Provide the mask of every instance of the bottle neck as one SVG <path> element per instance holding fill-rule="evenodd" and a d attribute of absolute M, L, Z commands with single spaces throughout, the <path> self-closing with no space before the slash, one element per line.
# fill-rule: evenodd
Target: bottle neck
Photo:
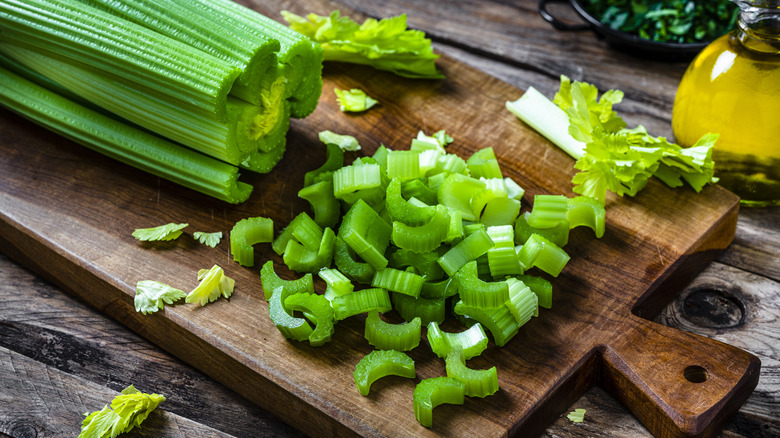
<path fill-rule="evenodd" d="M 737 23 L 736 35 L 744 47 L 754 52 L 772 54 L 780 54 L 780 0 L 732 0 L 741 8 Z"/>

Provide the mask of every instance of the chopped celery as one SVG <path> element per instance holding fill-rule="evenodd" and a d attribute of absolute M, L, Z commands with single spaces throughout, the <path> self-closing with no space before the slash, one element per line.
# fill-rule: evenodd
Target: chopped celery
<path fill-rule="evenodd" d="M 445 298 L 434 298 L 430 299 L 424 298 L 415 298 L 406 294 L 392 293 L 393 307 L 405 321 L 411 321 L 419 317 L 422 325 L 427 325 L 433 321 L 440 323 L 444 321 L 446 316 L 446 303 Z"/>
<path fill-rule="evenodd" d="M 422 179 L 413 179 L 402 182 L 402 193 L 405 198 L 414 198 L 418 199 L 427 205 L 435 205 L 437 202 L 437 193 L 425 184 Z"/>
<path fill-rule="evenodd" d="M 398 248 L 391 252 L 388 257 L 389 262 L 389 266 L 397 269 L 409 267 L 414 267 L 423 277 L 425 281 L 432 281 L 440 279 L 445 275 L 437 261 L 440 256 L 439 249 L 435 251 L 419 253 L 408 249 Z"/>
<path fill-rule="evenodd" d="M 570 256 L 561 248 L 539 234 L 532 234 L 518 252 L 518 257 L 522 265 L 528 269 L 533 266 L 538 268 L 556 278 L 570 260 Z"/>
<path fill-rule="evenodd" d="M 527 322 L 534 316 L 538 316 L 538 297 L 534 294 L 532 290 L 521 281 L 515 278 L 511 277 L 505 280 L 509 290 L 509 299 L 506 304 L 510 312 L 513 315 L 519 326 L 523 325 Z"/>
<path fill-rule="evenodd" d="M 282 289 L 288 295 L 301 292 L 314 293 L 313 277 L 310 272 L 297 279 L 293 280 L 286 280 L 279 277 L 275 271 L 273 261 L 269 260 L 263 266 L 260 273 L 261 277 L 261 284 L 266 301 L 269 301 L 272 293 L 278 289 Z"/>
<path fill-rule="evenodd" d="M 474 307 L 485 309 L 495 308 L 504 306 L 509 297 L 508 286 L 504 281 L 490 282 L 486 282 L 478 278 L 477 265 L 477 261 L 471 261 L 458 270 L 455 276 L 458 286 L 459 295 L 464 304 Z"/>
<path fill-rule="evenodd" d="M 486 253 L 493 246 L 493 242 L 487 233 L 484 229 L 479 229 L 469 235 L 445 253 L 438 261 L 441 266 L 446 273 L 451 276 L 467 263 Z"/>
<path fill-rule="evenodd" d="M 492 248 L 488 250 L 487 255 L 490 274 L 494 277 L 517 274 L 522 274 L 522 268 L 515 250 L 514 237 L 514 230 L 509 224 L 504 226 L 491 226 L 487 228 L 487 232 L 494 244 Z"/>
<path fill-rule="evenodd" d="M 402 197 L 402 183 L 400 178 L 392 178 L 386 189 L 386 195 L 385 204 L 391 217 L 394 221 L 398 221 L 410 226 L 418 226 L 426 223 L 430 221 L 436 211 L 435 206 L 416 206 L 411 203 Z"/>
<path fill-rule="evenodd" d="M 286 298 L 292 294 L 283 287 L 279 287 L 273 290 L 268 300 L 269 304 L 269 314 L 270 318 L 279 331 L 285 338 L 300 341 L 308 340 L 313 331 L 306 319 L 293 316 L 291 311 L 287 310 L 284 305 Z"/>
<path fill-rule="evenodd" d="M 463 220 L 476 220 L 477 216 L 475 215 L 471 206 L 471 200 L 473 195 L 485 189 L 485 182 L 481 180 L 469 177 L 458 173 L 455 173 L 445 178 L 438 189 L 438 199 L 439 203 L 452 210 L 456 210 L 461 212 Z"/>
<path fill-rule="evenodd" d="M 605 231 L 605 210 L 603 205 L 593 198 L 586 196 L 577 196 L 568 199 L 568 204 L 566 216 L 570 227 L 573 228 L 582 225 L 587 226 L 593 230 L 597 238 L 601 238 Z"/>
<path fill-rule="evenodd" d="M 568 222 L 567 216 L 568 206 L 568 198 L 561 195 L 535 195 L 534 200 L 533 207 L 530 215 L 526 218 L 529 225 L 535 228 L 550 228 L 554 227 L 561 222 Z"/>
<path fill-rule="evenodd" d="M 477 322 L 469 328 L 464 331 L 456 333 L 450 333 L 442 331 L 437 322 L 430 322 L 427 327 L 427 337 L 432 350 L 438 357 L 445 358 L 454 350 L 460 350 L 466 359 L 478 356 L 487 348 L 488 342 L 488 338 L 481 324 Z"/>
<path fill-rule="evenodd" d="M 552 290 L 553 292 L 552 284 L 547 280 L 541 277 L 530 275 L 522 275 L 513 277 L 521 281 L 532 290 L 537 297 L 539 306 L 549 309 L 552 305 Z"/>
<path fill-rule="evenodd" d="M 334 311 L 336 321 L 374 310 L 384 313 L 391 310 L 392 306 L 388 292 L 380 288 L 369 288 L 335 297 L 330 301 Z"/>
<path fill-rule="evenodd" d="M 424 379 L 419 382 L 415 388 L 413 396 L 413 407 L 416 420 L 423 426 L 428 427 L 432 427 L 433 423 L 433 408 L 444 403 L 451 404 L 464 404 L 465 386 L 461 381 L 454 378 L 442 376 Z"/>
<path fill-rule="evenodd" d="M 361 146 L 355 137 L 347 135 L 342 135 L 326 130 L 319 132 L 318 136 L 321 142 L 325 143 L 327 145 L 336 145 L 343 151 L 357 151 L 361 149 Z"/>
<path fill-rule="evenodd" d="M 272 219 L 263 217 L 252 217 L 243 219 L 237 222 L 230 231 L 230 238 L 231 252 L 234 260 L 243 266 L 254 266 L 254 250 L 253 245 L 263 242 L 272 242 L 273 238 L 273 223 Z"/>
<path fill-rule="evenodd" d="M 300 311 L 309 316 L 315 326 L 314 330 L 309 334 L 308 339 L 311 346 L 320 346 L 330 341 L 332 335 L 334 331 L 334 313 L 329 301 L 322 295 L 307 293 L 296 293 L 285 297 L 284 304 L 289 311 Z"/>
<path fill-rule="evenodd" d="M 424 279 L 419 275 L 413 273 L 392 268 L 385 268 L 375 272 L 371 285 L 373 287 L 377 287 L 385 289 L 389 291 L 400 293 L 411 296 L 415 298 L 419 297 Z"/>
<path fill-rule="evenodd" d="M 323 268 L 330 266 L 334 254 L 336 234 L 330 227 L 325 228 L 317 248 L 310 249 L 294 240 L 288 241 L 283 257 L 285 264 L 292 270 L 300 272 L 308 272 L 312 273 L 317 272 Z"/>
<path fill-rule="evenodd" d="M 364 284 L 370 284 L 372 280 L 375 270 L 370 264 L 359 259 L 360 257 L 339 237 L 337 236 L 334 251 L 334 262 L 338 269 L 348 277 L 354 281 Z"/>
<path fill-rule="evenodd" d="M 414 349 L 419 345 L 421 333 L 421 319 L 417 317 L 408 322 L 397 324 L 388 323 L 381 319 L 378 311 L 373 310 L 368 312 L 365 324 L 364 336 L 371 345 L 380 350 L 389 350 L 408 351 Z"/>
<path fill-rule="evenodd" d="M 506 306 L 488 309 L 466 305 L 463 301 L 458 301 L 453 309 L 456 314 L 466 316 L 477 321 L 490 331 L 493 336 L 495 344 L 500 347 L 504 345 L 513 337 L 518 333 L 519 326 L 517 322 Z"/>
<path fill-rule="evenodd" d="M 387 223 L 366 203 L 362 200 L 358 200 L 344 216 L 337 235 L 359 256 L 376 270 L 384 268 L 388 262 L 384 255 L 386 249 L 389 243 L 392 231 L 392 227 Z"/>
<path fill-rule="evenodd" d="M 340 204 L 333 194 L 333 184 L 332 180 L 323 180 L 307 186 L 301 189 L 298 193 L 299 197 L 306 200 L 310 203 L 314 216 L 314 221 L 322 227 L 334 227 L 338 222 L 340 218 Z"/>
<path fill-rule="evenodd" d="M 518 216 L 521 206 L 521 201 L 507 197 L 502 197 L 489 200 L 486 204 L 479 221 L 487 226 L 512 225 Z"/>
<path fill-rule="evenodd" d="M 326 282 L 326 289 L 324 295 L 327 299 L 332 300 L 334 297 L 344 295 L 353 292 L 354 286 L 346 276 L 337 269 L 323 268 L 318 272 L 318 276 Z"/>
<path fill-rule="evenodd" d="M 514 224 L 515 240 L 515 244 L 523 244 L 534 234 L 538 234 L 544 237 L 559 247 L 563 247 L 568 243 L 570 228 L 570 224 L 567 220 L 557 222 L 553 227 L 547 228 L 535 228 L 528 224 L 528 217 L 531 212 L 526 212 L 525 214 L 518 217 Z"/>
<path fill-rule="evenodd" d="M 363 190 L 377 188 L 382 186 L 381 167 L 377 164 L 355 164 L 343 167 L 333 172 L 334 196 L 340 199 L 344 198 L 348 195 Z"/>
<path fill-rule="evenodd" d="M 317 169 L 307 172 L 304 176 L 304 187 L 314 184 L 319 179 L 326 175 L 330 175 L 330 179 L 332 180 L 332 173 L 343 166 L 344 151 L 338 144 L 327 142 L 325 143 L 327 154 L 325 163 Z"/>
<path fill-rule="evenodd" d="M 450 229 L 450 216 L 446 207 L 437 204 L 433 215 L 429 222 L 419 226 L 411 226 L 399 221 L 394 221 L 392 227 L 391 240 L 398 247 L 420 253 L 430 252 L 438 248 L 447 237 Z"/>
<path fill-rule="evenodd" d="M 298 229 L 299 225 L 305 222 L 309 224 L 308 226 L 316 225 L 316 223 L 306 212 L 301 212 L 290 222 L 272 242 L 272 248 L 278 255 L 282 255 L 287 247 L 287 243 L 294 238 L 294 232 Z"/>
<path fill-rule="evenodd" d="M 366 396 L 369 394 L 370 388 L 373 382 L 383 377 L 393 375 L 408 378 L 414 378 L 416 374 L 414 362 L 411 358 L 401 351 L 391 350 L 373 350 L 361 359 L 356 366 L 353 375 L 355 383 L 361 395 Z"/>
<path fill-rule="evenodd" d="M 459 349 L 452 349 L 445 359 L 447 376 L 456 379 L 464 384 L 464 395 L 471 397 L 480 397 L 482 398 L 497 392 L 499 388 L 498 384 L 497 371 L 496 366 L 483 370 L 471 369 L 466 366 L 463 352 Z"/>
<path fill-rule="evenodd" d="M 472 194 L 470 201 L 470 207 L 475 218 L 481 219 L 482 213 L 486 205 L 490 202 L 499 199 L 507 199 L 508 195 L 505 184 L 503 179 L 499 178 L 489 178 L 491 179 L 479 178 L 484 184 L 484 188 Z"/>
<path fill-rule="evenodd" d="M 442 280 L 434 282 L 424 282 L 421 291 L 420 297 L 430 299 L 448 298 L 457 294 L 457 283 L 451 278 L 446 278 Z"/>
<path fill-rule="evenodd" d="M 477 178 L 503 178 L 496 156 L 492 147 L 487 147 L 477 151 L 466 161 L 472 177 Z"/>
<path fill-rule="evenodd" d="M 348 90 L 342 90 L 338 88 L 334 88 L 334 93 L 336 94 L 339 105 L 342 112 L 361 112 L 369 109 L 379 102 L 367 95 L 363 90 L 355 88 Z"/>
<path fill-rule="evenodd" d="M 420 160 L 419 155 L 417 152 L 409 150 L 392 150 L 387 157 L 387 166 L 386 170 L 388 178 L 398 178 L 401 180 L 406 180 L 419 178 L 423 176 L 420 170 Z"/>

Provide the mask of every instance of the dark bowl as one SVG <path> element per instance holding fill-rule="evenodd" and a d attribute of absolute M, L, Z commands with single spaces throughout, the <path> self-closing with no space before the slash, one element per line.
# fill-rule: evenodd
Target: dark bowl
<path fill-rule="evenodd" d="M 709 44 L 709 41 L 697 43 L 679 43 L 652 41 L 636 35 L 616 30 L 603 23 L 588 13 L 578 0 L 540 0 L 538 6 L 539 14 L 556 29 L 562 31 L 592 31 L 600 38 L 604 39 L 608 44 L 617 49 L 632 55 L 655 60 L 672 62 L 681 61 L 689 61 L 705 47 Z M 570 4 L 584 23 L 571 24 L 558 19 L 547 10 L 547 6 L 552 3 L 563 3 Z"/>

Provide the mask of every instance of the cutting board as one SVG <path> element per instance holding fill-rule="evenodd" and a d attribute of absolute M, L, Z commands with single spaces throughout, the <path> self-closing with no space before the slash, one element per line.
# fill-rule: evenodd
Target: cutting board
<path fill-rule="evenodd" d="M 687 188 L 672 190 L 653 180 L 636 198 L 608 197 L 606 234 L 598 240 L 589 229 L 575 229 L 566 248 L 572 260 L 554 282 L 553 308 L 544 309 L 501 349 L 492 343 L 482 355 L 469 361 L 470 368 L 497 367 L 500 391 L 487 398 L 467 398 L 463 406 L 443 405 L 434 410 L 434 426 L 427 430 L 415 421 L 411 396 L 418 380 L 445 374 L 443 361 L 432 354 L 425 340 L 410 355 L 416 363 L 417 379 L 390 377 L 375 382 L 366 398 L 357 393 L 352 374 L 355 364 L 372 349 L 363 336 L 364 317 L 356 316 L 338 323 L 333 340 L 320 348 L 285 340 L 271 323 L 260 285 L 259 266 L 271 258 L 284 278 L 294 278 L 268 244 L 256 246 L 257 267 L 243 268 L 231 260 L 227 238 L 214 249 L 195 243 L 193 231 L 228 231 L 237 220 L 255 215 L 273 218 L 277 232 L 308 205 L 296 197 L 306 171 L 319 167 L 326 155 L 316 136 L 322 129 L 355 136 L 364 148 L 353 157 L 372 153 L 381 143 L 393 149 L 407 149 L 416 133 L 445 129 L 455 140 L 449 151 L 466 158 L 479 148 L 494 147 L 504 173 L 525 188 L 524 208 L 536 194 L 572 194 L 573 160 L 504 110 L 505 101 L 520 98 L 522 91 L 454 60 L 443 58 L 438 63 L 448 79 L 439 81 L 404 79 L 368 68 L 339 64 L 326 65 L 321 103 L 312 116 L 292 123 L 285 158 L 271 174 L 243 176 L 256 189 L 243 205 L 228 205 L 121 164 L 62 138 L 2 109 L 0 124 L 0 249 L 92 305 L 305 432 L 318 436 L 364 435 L 369 436 L 528 436 L 539 433 L 593 385 L 603 386 L 622 402 L 657 436 L 712 436 L 718 432 L 756 386 L 760 366 L 757 357 L 730 346 L 648 321 L 734 237 L 739 199 L 719 187 L 710 185 L 700 195 Z M 134 287 L 138 280 L 158 280 L 187 291 L 197 286 L 196 271 L 218 264 L 237 282 L 235 295 L 204 307 L 179 303 L 150 316 L 134 312 Z M 381 103 L 362 115 L 340 113 L 332 88 L 362 88 Z M 140 243 L 131 237 L 132 230 L 170 222 L 186 222 L 190 225 L 183 237 L 167 243 Z"/>

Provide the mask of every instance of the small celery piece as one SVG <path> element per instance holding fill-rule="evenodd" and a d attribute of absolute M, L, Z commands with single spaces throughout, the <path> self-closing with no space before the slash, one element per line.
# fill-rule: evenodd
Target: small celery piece
<path fill-rule="evenodd" d="M 477 321 L 490 331 L 497 346 L 503 346 L 518 333 L 519 327 L 515 319 L 506 306 L 488 309 L 471 306 L 466 305 L 463 301 L 458 301 L 454 308 L 454 312 L 459 315 L 465 316 Z"/>
<path fill-rule="evenodd" d="M 398 247 L 420 253 L 430 252 L 438 248 L 447 237 L 450 230 L 450 215 L 446 207 L 437 204 L 433 215 L 429 222 L 418 226 L 411 226 L 399 221 L 393 221 L 391 237 L 393 243 Z"/>
<path fill-rule="evenodd" d="M 172 304 L 188 295 L 184 292 L 162 283 L 149 280 L 142 280 L 137 282 L 134 300 L 135 310 L 144 314 L 153 313 L 163 308 L 165 303 Z"/>
<path fill-rule="evenodd" d="M 478 397 L 483 398 L 497 392 L 499 388 L 498 384 L 497 371 L 495 366 L 484 370 L 480 370 L 468 368 L 465 363 L 466 360 L 462 351 L 458 349 L 453 349 L 446 357 L 445 362 L 447 376 L 454 378 L 464 383 L 464 395 L 471 397 Z"/>
<path fill-rule="evenodd" d="M 313 330 L 305 318 L 294 317 L 291 312 L 285 308 L 285 302 L 287 298 L 293 294 L 281 286 L 272 291 L 270 298 L 268 299 L 269 307 L 269 317 L 280 332 L 285 338 L 300 341 L 308 340 L 312 334 Z"/>
<path fill-rule="evenodd" d="M 398 178 L 402 180 L 407 180 L 419 178 L 423 176 L 420 170 L 420 163 L 419 152 L 408 150 L 392 150 L 387 157 L 387 167 L 386 169 L 388 178 Z"/>
<path fill-rule="evenodd" d="M 336 297 L 331 300 L 331 304 L 334 310 L 335 319 L 338 321 L 356 315 L 374 310 L 384 313 L 391 310 L 392 306 L 388 292 L 380 288 L 369 288 Z"/>
<path fill-rule="evenodd" d="M 432 427 L 433 423 L 433 408 L 444 403 L 451 404 L 463 404 L 465 397 L 465 385 L 460 381 L 454 378 L 441 376 L 443 377 L 426 378 L 420 381 L 415 388 L 413 396 L 413 406 L 415 417 L 420 424 L 426 427 Z"/>
<path fill-rule="evenodd" d="M 273 219 L 262 217 L 253 217 L 239 220 L 233 227 L 230 232 L 230 242 L 231 252 L 234 260 L 242 266 L 250 267 L 254 265 L 254 250 L 253 245 L 260 243 L 273 242 Z"/>
<path fill-rule="evenodd" d="M 437 173 L 454 174 L 468 175 L 468 170 L 467 163 L 460 157 L 454 154 L 442 154 L 437 156 L 437 160 L 435 168 L 426 173 L 426 176 Z"/>
<path fill-rule="evenodd" d="M 197 231 L 193 233 L 193 238 L 199 241 L 199 243 L 206 245 L 214 249 L 222 239 L 223 235 L 222 231 L 209 233 Z"/>
<path fill-rule="evenodd" d="M 335 242 L 334 255 L 333 259 L 336 266 L 342 273 L 352 280 L 364 284 L 371 284 L 375 270 L 369 263 L 359 260 L 359 256 L 338 236 Z"/>
<path fill-rule="evenodd" d="M 564 250 L 539 234 L 532 234 L 517 254 L 521 264 L 528 269 L 534 266 L 551 275 L 557 277 L 571 258 Z"/>
<path fill-rule="evenodd" d="M 357 151 L 361 149 L 361 146 L 355 137 L 347 135 L 340 135 L 327 130 L 319 132 L 318 136 L 320 140 L 327 145 L 333 144 L 338 146 L 343 151 Z"/>
<path fill-rule="evenodd" d="M 437 322 L 430 322 L 427 327 L 427 337 L 432 350 L 438 357 L 445 358 L 454 350 L 460 350 L 466 360 L 480 355 L 487 347 L 489 340 L 481 324 L 477 322 L 469 328 L 464 331 L 456 333 L 450 333 L 442 331 Z"/>
<path fill-rule="evenodd" d="M 444 239 L 444 243 L 452 244 L 455 241 L 465 236 L 464 228 L 461 211 L 449 210 L 450 223 L 449 224 L 447 233 Z"/>
<path fill-rule="evenodd" d="M 272 248 L 278 255 L 282 255 L 287 247 L 288 242 L 295 239 L 294 233 L 297 231 L 300 226 L 306 227 L 310 229 L 317 226 L 316 222 L 305 212 L 301 212 L 290 222 L 272 242 Z"/>
<path fill-rule="evenodd" d="M 325 140 L 326 152 L 326 160 L 324 164 L 317 169 L 307 172 L 304 176 L 304 187 L 311 185 L 318 181 L 326 175 L 330 175 L 330 179 L 332 180 L 332 173 L 343 166 L 344 152 L 342 148 L 337 143 L 332 143 L 333 139 L 327 135 L 323 136 L 323 133 L 320 133 L 320 138 Z"/>
<path fill-rule="evenodd" d="M 421 332 L 421 319 L 418 317 L 408 322 L 397 324 L 388 323 L 381 319 L 377 310 L 369 311 L 365 323 L 364 336 L 370 344 L 379 350 L 387 350 L 408 351 L 414 349 L 419 345 Z"/>
<path fill-rule="evenodd" d="M 198 279 L 201 283 L 188 294 L 185 300 L 186 303 L 199 302 L 201 306 L 205 305 L 216 300 L 221 296 L 228 298 L 232 295 L 235 284 L 234 280 L 225 275 L 221 267 L 215 265 L 208 270 L 203 269 L 198 272 Z"/>
<path fill-rule="evenodd" d="M 529 225 L 527 219 L 531 212 L 526 212 L 525 214 L 518 217 L 514 224 L 515 240 L 515 244 L 523 244 L 534 234 L 538 234 L 544 237 L 553 243 L 560 247 L 564 247 L 568 242 L 570 230 L 570 223 L 567 221 L 561 221 L 551 228 L 536 228 Z"/>
<path fill-rule="evenodd" d="M 372 156 L 372 157 L 380 167 L 382 171 L 386 173 L 387 165 L 387 158 L 391 150 L 387 148 L 383 145 L 380 145 Z"/>
<path fill-rule="evenodd" d="M 487 147 L 477 151 L 466 161 L 472 177 L 477 178 L 503 178 L 496 156 L 492 147 Z"/>
<path fill-rule="evenodd" d="M 509 225 L 513 224 L 517 217 L 521 208 L 521 201 L 507 197 L 502 198 L 495 198 L 488 201 L 480 217 L 480 222 L 488 226 Z"/>
<path fill-rule="evenodd" d="M 371 286 L 385 289 L 389 291 L 400 293 L 411 296 L 415 298 L 419 297 L 424 279 L 419 275 L 406 271 L 390 268 L 385 268 L 376 272 L 372 281 Z"/>
<path fill-rule="evenodd" d="M 368 65 L 377 69 L 389 71 L 404 77 L 417 78 L 440 79 L 445 77 L 436 70 L 435 61 L 438 57 L 433 51 L 430 41 L 422 31 L 407 29 L 406 14 L 380 20 L 368 19 L 361 25 L 348 17 L 341 17 L 338 10 L 331 12 L 330 17 L 308 14 L 306 18 L 282 10 L 283 18 L 289 22 L 291 28 L 309 37 L 322 46 L 324 60 L 344 62 Z"/>
<path fill-rule="evenodd" d="M 446 278 L 436 282 L 424 282 L 421 291 L 420 297 L 430 299 L 447 298 L 458 294 L 456 282 L 451 278 Z"/>
<path fill-rule="evenodd" d="M 405 321 L 412 321 L 419 316 L 422 325 L 427 325 L 433 321 L 441 323 L 445 320 L 446 314 L 446 302 L 445 298 L 436 298 L 432 299 L 420 298 L 415 298 L 408 295 L 393 293 L 392 297 L 393 301 L 393 307 Z"/>
<path fill-rule="evenodd" d="M 293 312 L 298 311 L 302 312 L 309 317 L 315 325 L 314 330 L 309 334 L 308 338 L 310 346 L 319 346 L 323 345 L 330 340 L 334 330 L 334 313 L 329 301 L 325 296 L 311 293 L 296 293 L 285 297 L 284 304 L 288 310 Z"/>
<path fill-rule="evenodd" d="M 369 109 L 379 102 L 367 95 L 363 90 L 355 88 L 348 90 L 342 90 L 338 88 L 334 88 L 334 93 L 336 94 L 339 105 L 342 112 L 361 112 Z"/>
<path fill-rule="evenodd" d="M 515 276 L 515 278 L 521 281 L 532 290 L 538 299 L 538 306 L 549 309 L 552 305 L 552 294 L 553 288 L 551 283 L 547 280 L 541 277 L 530 275 Z"/>
<path fill-rule="evenodd" d="M 576 409 L 568 414 L 567 417 L 571 422 L 576 423 L 582 423 L 584 420 L 584 416 L 586 412 L 586 409 L 583 409 L 579 408 L 581 409 Z"/>
<path fill-rule="evenodd" d="M 568 199 L 568 206 L 566 216 L 571 228 L 579 226 L 587 226 L 593 230 L 597 238 L 601 238 L 605 231 L 605 207 L 593 198 L 586 196 L 576 196 Z"/>
<path fill-rule="evenodd" d="M 521 200 L 525 193 L 525 190 L 520 186 L 512 179 L 508 177 L 505 177 L 504 180 L 507 192 L 508 197 L 512 199 Z"/>
<path fill-rule="evenodd" d="M 333 298 L 353 292 L 354 286 L 350 280 L 342 273 L 338 269 L 324 268 L 318 272 L 318 276 L 326 282 L 326 290 L 324 295 L 328 300 L 332 300 Z"/>
<path fill-rule="evenodd" d="M 104 406 L 102 410 L 93 412 L 85 415 L 78 438 L 92 438 L 113 437 L 132 430 L 136 426 L 140 427 L 142 422 L 147 418 L 150 413 L 167 399 L 161 394 L 148 394 L 138 391 L 133 385 L 129 385 L 116 396 L 109 405 Z"/>
<path fill-rule="evenodd" d="M 418 226 L 429 222 L 437 209 L 433 206 L 416 206 L 402 197 L 402 183 L 400 178 L 393 178 L 387 186 L 385 204 L 392 219 L 411 226 Z"/>
<path fill-rule="evenodd" d="M 527 217 L 527 221 L 530 226 L 537 228 L 549 228 L 554 227 L 561 222 L 567 222 L 568 198 L 562 195 L 535 195 L 531 214 Z"/>
<path fill-rule="evenodd" d="M 425 150 L 434 150 L 441 154 L 445 154 L 446 152 L 445 148 L 455 140 L 443 130 L 441 130 L 436 132 L 431 136 L 426 135 L 423 131 L 419 131 L 416 138 L 412 140 L 410 149 L 421 152 Z"/>
<path fill-rule="evenodd" d="M 330 265 L 333 259 L 336 235 L 334 231 L 329 227 L 324 229 L 317 249 L 310 249 L 294 240 L 288 241 L 287 246 L 283 255 L 283 259 L 288 268 L 294 271 L 314 273 Z"/>
<path fill-rule="evenodd" d="M 471 202 L 472 196 L 484 190 L 486 186 L 484 181 L 457 173 L 455 173 L 445 178 L 439 187 L 437 196 L 439 203 L 452 210 L 456 210 L 461 212 L 463 220 L 475 221 L 477 218 L 471 206 Z"/>
<path fill-rule="evenodd" d="M 308 201 L 311 206 L 314 216 L 314 220 L 320 227 L 334 227 L 340 218 L 340 204 L 333 194 L 333 184 L 332 180 L 324 180 L 305 187 L 298 192 L 299 197 Z"/>
<path fill-rule="evenodd" d="M 178 224 L 174 223 L 169 223 L 161 226 L 147 228 L 137 229 L 133 231 L 132 236 L 138 240 L 143 241 L 167 241 L 174 240 L 180 236 L 183 232 L 182 230 L 188 226 L 187 222 Z"/>
<path fill-rule="evenodd" d="M 487 251 L 488 264 L 491 276 L 496 277 L 507 275 L 522 274 L 522 268 L 515 250 L 514 239 L 514 231 L 511 225 L 503 226 L 489 226 L 486 231 L 495 245 Z"/>
<path fill-rule="evenodd" d="M 383 377 L 393 375 L 408 378 L 414 378 L 416 374 L 414 362 L 410 357 L 401 351 L 391 350 L 373 350 L 361 359 L 356 366 L 353 374 L 355 383 L 361 395 L 368 396 L 372 383 Z"/>
<path fill-rule="evenodd" d="M 384 255 L 390 240 L 393 228 L 386 222 L 363 200 L 358 200 L 348 211 L 343 218 L 339 229 L 338 236 L 359 256 L 376 270 L 384 268 L 389 263 Z"/>
<path fill-rule="evenodd" d="M 511 277 L 504 280 L 509 288 L 509 299 L 506 304 L 510 312 L 513 315 L 519 326 L 523 325 L 533 317 L 538 315 L 538 297 L 534 294 L 532 290 L 521 281 Z"/>
<path fill-rule="evenodd" d="M 447 251 L 438 261 L 441 266 L 447 275 L 452 276 L 462 267 L 467 263 L 478 258 L 480 256 L 487 253 L 488 250 L 493 247 L 493 242 L 487 233 L 484 229 L 479 229 L 469 235 L 460 242 Z"/>
<path fill-rule="evenodd" d="M 437 193 L 425 184 L 422 179 L 413 179 L 402 182 L 402 193 L 405 198 L 414 198 L 418 199 L 427 205 L 435 205 L 437 202 Z"/>
<path fill-rule="evenodd" d="M 298 279 L 292 280 L 285 280 L 279 277 L 275 271 L 273 261 L 269 260 L 262 267 L 260 272 L 261 278 L 261 283 L 266 301 L 268 301 L 273 293 L 280 288 L 284 290 L 287 295 L 301 292 L 310 293 L 314 293 L 314 287 L 312 274 L 308 273 Z"/>
<path fill-rule="evenodd" d="M 455 278 L 458 284 L 459 295 L 464 304 L 474 307 L 486 309 L 495 308 L 504 306 L 509 297 L 508 290 L 508 286 L 504 281 L 490 282 L 486 282 L 478 278 L 477 261 L 471 261 L 465 265 L 455 274 Z"/>
<path fill-rule="evenodd" d="M 408 249 L 398 248 L 390 254 L 388 258 L 390 266 L 397 269 L 409 267 L 414 267 L 417 272 L 424 277 L 424 281 L 432 281 L 437 280 L 443 277 L 444 273 L 437 261 L 440 256 L 439 252 L 435 251 L 419 253 Z"/>
<path fill-rule="evenodd" d="M 505 184 L 503 179 L 499 178 L 482 178 L 480 179 L 484 184 L 484 189 L 473 193 L 470 202 L 470 206 L 474 215 L 478 219 L 480 219 L 483 211 L 488 202 L 498 199 L 507 199 L 508 195 Z"/>
<path fill-rule="evenodd" d="M 362 190 L 372 189 L 382 187 L 382 182 L 381 167 L 377 164 L 363 164 L 359 163 L 340 168 L 333 172 L 334 196 L 339 199 L 345 199 L 349 195 L 353 194 Z"/>

